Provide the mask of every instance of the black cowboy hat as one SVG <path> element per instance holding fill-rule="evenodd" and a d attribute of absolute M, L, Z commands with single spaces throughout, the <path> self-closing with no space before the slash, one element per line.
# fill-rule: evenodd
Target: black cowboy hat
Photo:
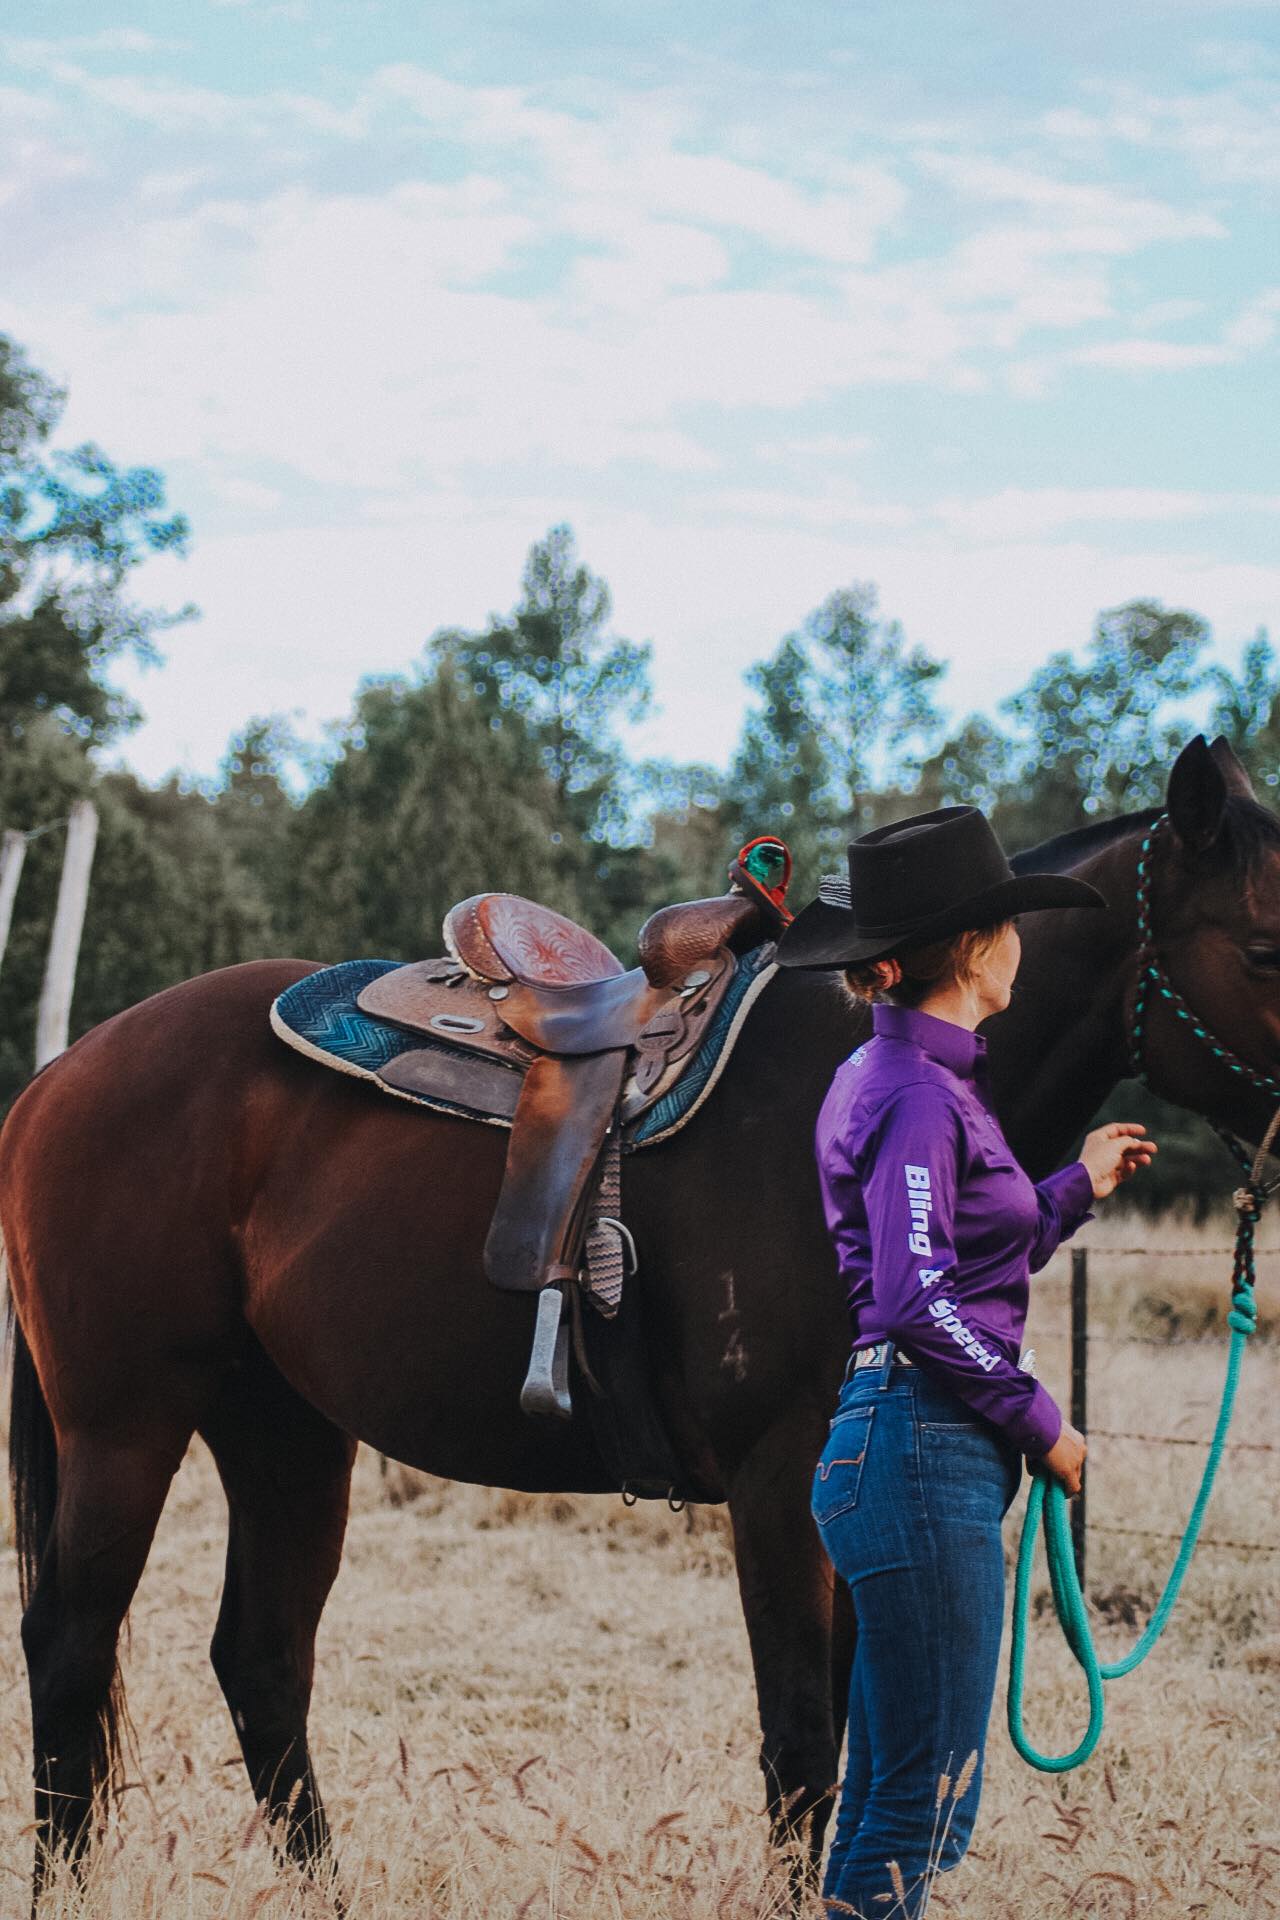
<path fill-rule="evenodd" d="M 865 834 L 848 845 L 848 882 L 841 876 L 821 882 L 819 898 L 801 911 L 780 939 L 777 963 L 796 968 L 828 968 L 858 965 L 967 930 L 993 926 L 1024 912 L 1052 908 L 1106 906 L 1102 895 L 1086 882 L 1058 874 L 1014 874 L 987 819 L 976 807 L 956 806 L 924 813 Z"/>

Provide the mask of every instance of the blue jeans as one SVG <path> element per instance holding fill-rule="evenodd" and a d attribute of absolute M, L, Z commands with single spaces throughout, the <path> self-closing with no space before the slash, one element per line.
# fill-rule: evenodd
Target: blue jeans
<path fill-rule="evenodd" d="M 919 1369 L 895 1364 L 861 1369 L 847 1378 L 813 1484 L 812 1507 L 828 1555 L 851 1591 L 858 1633 L 849 1700 L 847 1758 L 823 1894 L 845 1905 L 829 1911 L 914 1920 L 921 1908 L 931 1856 L 943 1870 L 955 1866 L 969 1844 L 980 1793 L 983 1749 L 994 1688 L 1003 1614 L 1004 1580 L 1001 1522 L 1021 1480 L 1021 1455 L 950 1392 Z M 942 1775 L 954 1783 L 972 1753 L 977 1765 L 963 1798 L 938 1798 Z M 896 1896 L 889 1862 L 899 1869 L 906 1900 Z"/>

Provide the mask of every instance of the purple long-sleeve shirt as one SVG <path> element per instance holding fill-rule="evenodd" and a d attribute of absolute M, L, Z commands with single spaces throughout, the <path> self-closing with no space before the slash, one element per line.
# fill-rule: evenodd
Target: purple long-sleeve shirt
<path fill-rule="evenodd" d="M 1028 1303 L 1029 1277 L 1089 1215 L 1092 1179 L 1078 1161 L 1035 1186 L 1015 1159 L 989 1101 L 984 1040 L 964 1028 L 918 1011 L 877 1005 L 872 1038 L 838 1068 L 818 1119 L 815 1141 L 826 1217 L 847 1286 L 856 1348 L 891 1340 L 1033 1458 L 1057 1442 L 1062 1417 L 1049 1392 L 1017 1364 Z"/>

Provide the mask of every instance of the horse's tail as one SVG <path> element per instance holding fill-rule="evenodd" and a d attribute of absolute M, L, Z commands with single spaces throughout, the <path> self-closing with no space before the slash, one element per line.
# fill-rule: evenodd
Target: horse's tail
<path fill-rule="evenodd" d="M 27 1338 L 16 1316 L 11 1290 L 6 1286 L 6 1332 L 13 1354 L 9 1433 L 9 1458 L 14 1534 L 21 1599 L 24 1611 L 31 1605 L 38 1580 L 51 1554 L 56 1552 L 53 1530 L 59 1480 L 56 1435 Z M 121 1757 L 120 1728 L 125 1710 L 122 1683 L 117 1669 L 99 1717 L 98 1733 L 90 1760 L 94 1798 L 104 1802 L 119 1780 Z M 0 1287 L 7 1280 L 4 1244 L 0 1238 Z"/>

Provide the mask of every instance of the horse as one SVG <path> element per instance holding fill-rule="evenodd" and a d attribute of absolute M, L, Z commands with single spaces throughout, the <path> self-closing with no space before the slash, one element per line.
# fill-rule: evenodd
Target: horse
<path fill-rule="evenodd" d="M 268 1029 L 268 1007 L 311 963 L 263 960 L 208 974 L 168 990 L 91 1030 L 27 1086 L 0 1132 L 0 1219 L 15 1315 L 11 1447 L 36 1792 L 35 1898 L 59 1855 L 82 1866 L 113 1781 L 120 1719 L 117 1641 L 174 1473 L 197 1432 L 214 1456 L 230 1512 L 225 1579 L 210 1653 L 256 1794 L 282 1854 L 334 1886 L 330 1837 L 306 1736 L 317 1624 L 340 1561 L 356 1442 L 439 1476 L 530 1491 L 617 1491 L 583 1423 L 531 1423 L 517 1410 L 536 1302 L 486 1285 L 480 1256 L 503 1172 L 503 1138 L 492 1129 L 388 1100 L 285 1049 Z M 728 1509 L 758 1699 L 766 1806 L 773 1833 L 816 1864 L 834 1791 L 853 1643 L 851 1609 L 819 1546 L 808 1491 L 851 1342 L 847 1311 L 822 1217 L 812 1149 L 813 1122 L 835 1067 L 866 1034 L 866 1017 L 833 975 L 781 971 L 757 999 L 714 1096 L 688 1128 L 626 1164 L 625 1210 L 640 1253 L 644 1336 L 654 1392 L 686 1472 Z M 1094 882 L 1109 908 L 1028 917 L 1015 1001 L 988 1029 L 994 1092 L 1014 1149 L 1034 1178 L 1064 1158 L 1111 1087 L 1132 1069 L 1127 1033 L 1152 951 L 1139 940 L 1140 863 L 1161 962 L 1197 1016 L 1192 1024 L 1158 993 L 1146 1011 L 1143 1063 L 1155 1091 L 1255 1140 L 1272 1111 L 1260 1075 L 1280 1061 L 1280 820 L 1257 801 L 1230 747 L 1196 738 L 1172 766 L 1161 828 L 1149 812 L 1085 828 L 1020 857 L 1019 867 L 1070 871 Z"/>

